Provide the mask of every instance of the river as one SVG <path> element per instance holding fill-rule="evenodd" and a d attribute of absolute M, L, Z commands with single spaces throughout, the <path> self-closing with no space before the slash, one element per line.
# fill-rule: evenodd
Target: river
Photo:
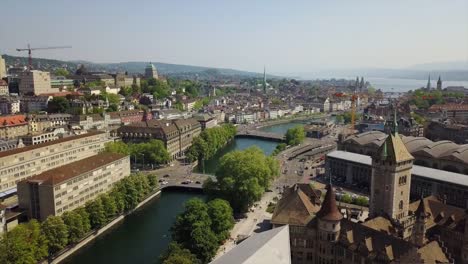
<path fill-rule="evenodd" d="M 145 206 L 131 215 L 125 218 L 122 223 L 116 226 L 111 230 L 94 241 L 61 263 L 74 264 L 99 264 L 103 263 L 122 264 L 132 263 L 136 264 L 145 263 L 158 263 L 158 257 L 163 253 L 170 241 L 170 228 L 177 214 L 183 210 L 183 204 L 189 199 L 195 197 L 205 198 L 202 194 L 168 191 L 163 191 L 160 197 L 152 200 Z M 241 150 L 256 145 L 268 155 L 273 151 L 278 143 L 264 140 L 245 138 L 237 138 L 231 142 L 216 154 L 216 156 L 205 162 L 205 172 L 214 174 L 220 158 L 225 154 L 234 150 Z M 290 127 L 297 125 L 288 123 L 262 128 L 265 130 L 270 130 L 277 133 L 283 133 Z"/>

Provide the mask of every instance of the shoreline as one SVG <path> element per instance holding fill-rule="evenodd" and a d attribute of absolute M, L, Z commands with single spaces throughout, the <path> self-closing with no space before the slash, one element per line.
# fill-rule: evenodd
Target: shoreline
<path fill-rule="evenodd" d="M 65 260 L 72 255 L 106 232 L 113 227 L 118 224 L 123 220 L 124 220 L 126 216 L 131 214 L 155 198 L 159 197 L 163 189 L 160 189 L 154 193 L 141 202 L 132 210 L 125 214 L 119 216 L 104 226 L 97 230 L 93 232 L 87 237 L 72 247 L 66 250 L 50 262 L 52 264 L 58 264 Z M 39 263 L 44 264 L 49 263 L 47 259 Z"/>

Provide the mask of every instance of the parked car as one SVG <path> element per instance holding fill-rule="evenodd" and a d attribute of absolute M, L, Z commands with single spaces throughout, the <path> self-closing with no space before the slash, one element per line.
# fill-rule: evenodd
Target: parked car
<path fill-rule="evenodd" d="M 165 174 L 163 177 L 166 178 L 171 176 L 169 174 Z"/>
<path fill-rule="evenodd" d="M 201 184 L 201 182 L 199 181 L 194 182 L 197 184 Z"/>

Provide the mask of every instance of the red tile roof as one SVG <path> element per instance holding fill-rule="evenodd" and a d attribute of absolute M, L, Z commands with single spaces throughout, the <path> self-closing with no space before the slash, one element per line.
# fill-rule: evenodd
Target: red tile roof
<path fill-rule="evenodd" d="M 437 105 L 432 105 L 429 109 L 430 112 L 437 111 L 445 110 L 446 111 L 468 111 L 468 104 L 435 104 Z"/>
<path fill-rule="evenodd" d="M 27 124 L 26 117 L 25 115 L 12 115 L 8 116 L 0 116 L 0 127 L 14 126 L 23 125 Z"/>

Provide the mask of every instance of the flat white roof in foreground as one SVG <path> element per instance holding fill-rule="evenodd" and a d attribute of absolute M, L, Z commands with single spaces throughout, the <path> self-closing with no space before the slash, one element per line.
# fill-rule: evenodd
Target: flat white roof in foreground
<path fill-rule="evenodd" d="M 412 175 L 413 175 L 430 179 L 430 180 L 439 181 L 460 185 L 468 187 L 468 175 L 446 171 L 417 165 L 413 165 L 412 171 Z M 327 154 L 327 157 L 344 160 L 365 165 L 371 166 L 372 160 L 370 156 L 349 152 L 343 151 L 334 151 Z"/>
<path fill-rule="evenodd" d="M 291 262 L 290 248 L 289 229 L 288 225 L 287 225 L 253 235 L 245 240 L 222 256 L 214 260 L 211 264 L 290 264 Z"/>

